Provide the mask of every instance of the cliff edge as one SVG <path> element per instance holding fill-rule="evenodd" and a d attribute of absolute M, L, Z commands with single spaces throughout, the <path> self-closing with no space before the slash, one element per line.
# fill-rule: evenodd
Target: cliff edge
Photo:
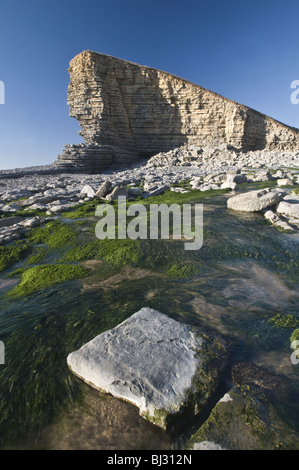
<path fill-rule="evenodd" d="M 112 165 L 131 164 L 160 152 L 164 152 L 189 143 L 198 146 L 212 146 L 225 143 L 244 151 L 267 149 L 272 150 L 299 150 L 299 131 L 281 123 L 261 113 L 169 73 L 91 51 L 84 51 L 71 60 L 69 69 L 70 79 L 68 90 L 68 103 L 71 116 L 77 119 L 82 129 L 79 133 L 85 140 L 84 144 L 66 145 L 63 152 L 54 163 L 56 167 L 65 170 L 96 173 Z"/>

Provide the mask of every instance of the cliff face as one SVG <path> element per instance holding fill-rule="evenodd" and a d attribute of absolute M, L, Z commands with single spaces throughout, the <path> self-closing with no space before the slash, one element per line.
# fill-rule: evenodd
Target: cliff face
<path fill-rule="evenodd" d="M 258 150 L 262 149 L 285 150 L 299 149 L 299 132 L 256 111 L 225 98 L 190 82 L 162 71 L 125 61 L 109 56 L 85 50 L 70 62 L 70 82 L 68 92 L 68 101 L 71 116 L 77 119 L 82 129 L 80 133 L 86 144 L 67 145 L 55 165 L 79 171 L 97 172 L 113 163 L 120 164 L 132 163 L 146 157 L 181 146 L 187 143 L 201 146 L 225 143 L 244 150 Z"/>

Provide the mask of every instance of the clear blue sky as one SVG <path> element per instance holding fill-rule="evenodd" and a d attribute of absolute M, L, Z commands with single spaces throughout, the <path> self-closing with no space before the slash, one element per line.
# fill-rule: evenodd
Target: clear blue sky
<path fill-rule="evenodd" d="M 51 163 L 63 149 L 63 145 L 81 142 L 78 122 L 68 116 L 67 89 L 69 78 L 67 70 L 69 62 L 74 56 L 84 50 L 89 49 L 160 69 L 180 76 L 229 98 L 258 110 L 294 127 L 299 127 L 299 106 L 290 103 L 290 85 L 293 80 L 299 80 L 299 0 L 101 0 L 0 0 L 0 79 L 5 85 L 5 104 L 0 104 L 0 169 Z"/>

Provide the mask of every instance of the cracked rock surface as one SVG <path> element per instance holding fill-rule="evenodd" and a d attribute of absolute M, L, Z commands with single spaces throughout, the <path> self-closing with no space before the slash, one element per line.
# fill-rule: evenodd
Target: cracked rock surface
<path fill-rule="evenodd" d="M 215 377 L 208 377 L 208 373 L 200 380 L 201 373 L 207 362 L 207 351 L 206 347 L 207 339 L 193 331 L 191 327 L 150 308 L 143 308 L 118 326 L 97 336 L 78 350 L 70 354 L 67 359 L 68 365 L 73 372 L 95 388 L 131 402 L 140 408 L 140 414 L 162 427 L 166 427 L 167 415 L 176 413 L 190 400 L 190 396 L 197 394 L 204 384 L 205 394 L 210 386 L 215 386 L 216 382 Z M 199 378 L 195 387 L 194 383 L 195 378 Z M 219 367 L 216 376 L 222 368 Z"/>

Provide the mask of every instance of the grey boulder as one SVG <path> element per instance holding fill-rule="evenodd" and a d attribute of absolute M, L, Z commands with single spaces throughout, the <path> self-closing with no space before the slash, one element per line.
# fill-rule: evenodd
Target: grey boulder
<path fill-rule="evenodd" d="M 283 196 L 281 192 L 272 191 L 268 188 L 266 189 L 256 190 L 240 194 L 231 198 L 227 199 L 227 208 L 237 211 L 252 212 L 257 212 L 272 206 L 280 202 Z"/>
<path fill-rule="evenodd" d="M 86 185 L 81 189 L 79 197 L 86 197 L 93 198 L 95 196 L 95 192 L 93 188 L 89 185 Z"/>
<path fill-rule="evenodd" d="M 283 201 L 279 202 L 279 203 L 276 208 L 276 211 L 280 214 L 282 214 L 288 217 L 299 219 L 299 198 L 295 196 L 288 196 L 290 197 L 285 197 Z"/>
<path fill-rule="evenodd" d="M 109 181 L 104 181 L 101 185 L 98 190 L 95 194 L 96 197 L 99 198 L 105 198 L 106 196 L 110 191 L 112 187 L 112 183 Z"/>
<path fill-rule="evenodd" d="M 175 415 L 187 409 L 193 412 L 198 411 L 214 391 L 218 383 L 219 377 L 226 360 L 226 346 L 220 338 L 213 339 L 183 323 L 176 321 L 157 311 L 149 308 L 143 308 L 116 327 L 97 336 L 67 357 L 67 363 L 73 373 L 95 388 L 102 391 L 135 404 L 140 410 L 141 416 L 164 428 L 168 428 L 170 415 Z"/>
<path fill-rule="evenodd" d="M 116 186 L 111 193 L 110 193 L 106 196 L 106 200 L 109 202 L 111 202 L 117 199 L 118 197 L 123 196 L 128 197 L 128 195 L 126 187 L 120 186 Z"/>
<path fill-rule="evenodd" d="M 133 197 L 141 196 L 143 191 L 142 190 L 141 188 L 136 187 L 132 187 L 128 189 L 128 192 L 129 196 L 135 196 Z"/>

